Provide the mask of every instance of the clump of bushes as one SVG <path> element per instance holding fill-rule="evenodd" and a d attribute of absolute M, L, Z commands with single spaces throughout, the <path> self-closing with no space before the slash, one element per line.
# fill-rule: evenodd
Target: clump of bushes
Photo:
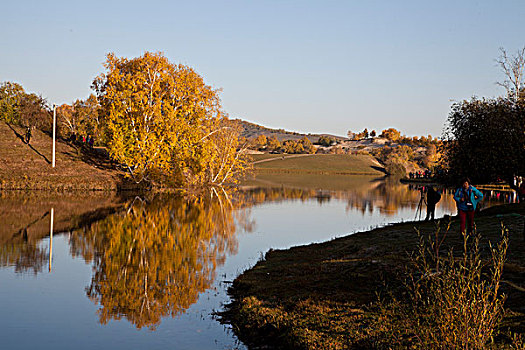
<path fill-rule="evenodd" d="M 298 140 L 286 140 L 281 143 L 275 136 L 267 137 L 264 135 L 259 135 L 258 137 L 253 139 L 249 141 L 245 140 L 248 145 L 248 148 L 252 149 L 256 149 L 260 151 L 266 151 L 278 153 L 299 154 L 312 154 L 316 153 L 316 148 L 306 136 Z"/>
<path fill-rule="evenodd" d="M 306 136 L 301 139 L 296 141 L 294 140 L 288 140 L 284 141 L 282 145 L 282 149 L 284 153 L 293 154 L 312 154 L 316 153 L 316 149 Z"/>
<path fill-rule="evenodd" d="M 405 177 L 407 172 L 406 168 L 402 163 L 392 160 L 388 160 L 385 164 L 385 169 L 388 174 L 396 178 L 400 178 Z"/>
<path fill-rule="evenodd" d="M 393 147 L 384 146 L 386 147 L 379 148 L 374 151 L 373 155 L 385 165 L 385 170 L 391 175 L 397 177 L 402 177 L 406 176 L 406 165 L 410 162 L 414 161 L 414 152 L 411 147 L 404 145 Z"/>
<path fill-rule="evenodd" d="M 328 147 L 336 143 L 336 140 L 328 136 L 324 135 L 320 136 L 317 143 L 322 146 L 327 147 Z"/>
<path fill-rule="evenodd" d="M 486 262 L 480 257 L 479 235 L 471 236 L 463 235 L 463 250 L 459 256 L 451 250 L 446 256 L 440 256 L 439 250 L 444 237 L 439 237 L 439 229 L 433 239 L 420 240 L 419 250 L 412 259 L 412 269 L 408 276 L 402 296 L 393 298 L 388 303 L 380 302 L 381 313 L 375 325 L 379 328 L 383 336 L 377 342 L 378 347 L 412 347 L 424 349 L 484 349 L 489 346 L 504 313 L 503 305 L 506 298 L 500 291 L 501 280 L 508 244 L 508 231 L 502 228 L 502 238 L 496 246 L 490 246 L 491 258 Z"/>

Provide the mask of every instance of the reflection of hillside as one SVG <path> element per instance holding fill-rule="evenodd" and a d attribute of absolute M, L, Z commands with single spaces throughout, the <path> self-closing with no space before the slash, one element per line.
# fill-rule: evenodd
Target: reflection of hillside
<path fill-rule="evenodd" d="M 54 207 L 54 228 L 55 232 L 67 231 L 82 224 L 83 220 L 91 216 L 95 219 L 94 212 L 103 208 L 113 208 L 119 205 L 120 199 L 113 194 L 104 192 L 71 192 L 61 193 L 41 191 L 6 191 L 0 193 L 0 245 L 10 242 L 35 241 L 49 235 L 49 210 Z"/>
<path fill-rule="evenodd" d="M 46 249 L 40 247 L 40 239 L 49 236 L 50 224 L 50 209 L 54 207 L 54 232 L 61 232 L 68 231 L 104 216 L 113 211 L 119 206 L 119 198 L 105 193 L 91 193 L 87 194 L 78 192 L 62 193 L 31 191 L 8 191 L 0 193 L 0 252 L 0 266 L 14 266 L 16 272 L 22 272 L 32 270 L 35 274 L 42 271 L 42 267 L 49 263 L 49 255 Z"/>
<path fill-rule="evenodd" d="M 254 178 L 247 179 L 243 184 L 249 187 L 274 188 L 282 187 L 309 190 L 320 190 L 318 189 L 333 191 L 351 191 L 364 192 L 375 186 L 376 181 L 380 179 L 376 176 L 362 175 L 344 175 L 302 174 L 291 174 L 284 173 L 280 174 L 259 174 Z"/>
<path fill-rule="evenodd" d="M 354 179 L 354 184 L 360 184 L 340 191 L 321 189 L 296 188 L 282 187 L 271 187 L 268 182 L 265 187 L 254 187 L 243 191 L 242 194 L 245 198 L 243 202 L 257 204 L 267 202 L 276 202 L 288 200 L 307 200 L 315 198 L 321 205 L 333 199 L 343 200 L 347 201 L 347 210 L 355 209 L 360 211 L 364 214 L 368 212 L 371 213 L 375 210 L 379 210 L 380 213 L 387 216 L 393 216 L 401 209 L 409 209 L 415 212 L 421 198 L 421 193 L 418 188 L 413 188 L 396 181 L 387 181 L 371 177 L 359 177 L 359 179 Z M 442 207 L 445 211 L 453 212 L 455 207 L 452 194 L 448 191 L 444 191 L 442 198 L 438 206 Z M 427 207 L 422 203 L 423 213 Z"/>
<path fill-rule="evenodd" d="M 101 306 L 99 313 L 101 323 L 105 323 L 112 319 L 126 318 L 139 328 L 146 326 L 154 328 L 164 316 L 179 314 L 197 301 L 199 295 L 211 286 L 215 278 L 216 267 L 224 263 L 227 254 L 236 253 L 237 241 L 235 237 L 236 218 L 232 206 L 226 204 L 227 200 L 199 200 L 189 201 L 173 198 L 156 198 L 153 202 L 144 203 L 137 201 L 128 205 L 127 209 L 94 224 L 84 232 L 75 233 L 72 238 L 73 255 L 80 254 L 88 260 L 93 259 L 94 274 L 90 286 L 86 288 L 87 295 Z"/>
<path fill-rule="evenodd" d="M 381 214 L 388 216 L 394 216 L 400 208 L 409 208 L 415 210 L 420 198 L 419 192 L 411 190 L 406 186 L 396 181 L 381 181 L 383 182 L 378 182 L 376 187 L 367 193 L 357 195 L 353 194 L 346 200 L 348 201 L 347 208 L 360 210 L 363 214 L 367 211 L 372 212 L 376 209 L 380 211 Z"/>

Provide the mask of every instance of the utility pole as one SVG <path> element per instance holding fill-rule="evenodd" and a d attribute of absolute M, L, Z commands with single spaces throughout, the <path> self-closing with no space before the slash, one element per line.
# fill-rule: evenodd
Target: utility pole
<path fill-rule="evenodd" d="M 56 106 L 57 105 L 53 104 L 53 136 L 52 163 L 52 167 L 55 168 L 55 153 L 56 127 Z"/>

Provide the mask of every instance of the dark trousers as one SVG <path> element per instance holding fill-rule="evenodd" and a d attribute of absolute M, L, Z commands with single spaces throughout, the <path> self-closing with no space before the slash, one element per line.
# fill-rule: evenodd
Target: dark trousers
<path fill-rule="evenodd" d="M 427 214 L 425 220 L 426 221 L 430 220 L 434 220 L 435 208 L 435 204 L 427 204 Z"/>
<path fill-rule="evenodd" d="M 465 226 L 467 219 L 468 221 L 468 229 L 467 233 L 469 234 L 472 233 L 474 224 L 474 215 L 475 211 L 473 210 L 467 211 L 459 210 L 460 226 L 460 231 L 461 233 L 465 232 Z"/>

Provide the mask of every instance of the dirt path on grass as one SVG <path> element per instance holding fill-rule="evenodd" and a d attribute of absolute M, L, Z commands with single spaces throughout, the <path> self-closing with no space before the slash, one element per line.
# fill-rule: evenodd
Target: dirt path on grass
<path fill-rule="evenodd" d="M 313 156 L 313 154 L 299 154 L 295 155 L 290 155 L 279 157 L 263 159 L 261 160 L 255 161 L 251 164 L 256 164 L 266 162 L 278 160 L 282 160 L 287 159 L 301 157 L 309 156 Z"/>

